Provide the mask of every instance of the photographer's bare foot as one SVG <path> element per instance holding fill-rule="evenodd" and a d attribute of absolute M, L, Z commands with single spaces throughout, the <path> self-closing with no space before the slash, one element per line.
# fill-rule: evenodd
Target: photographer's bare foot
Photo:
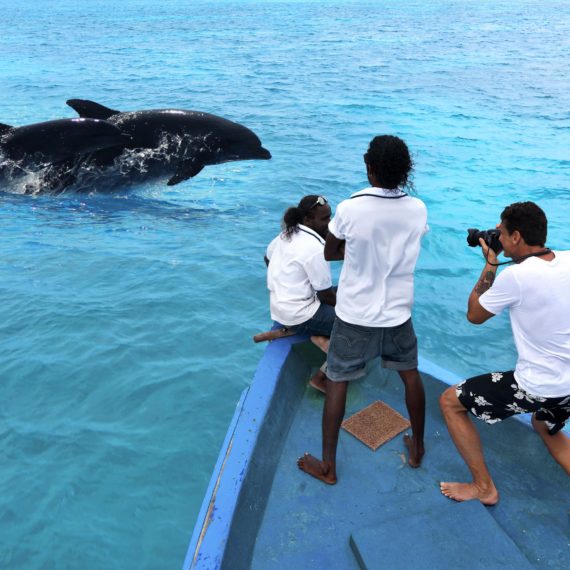
<path fill-rule="evenodd" d="M 420 467 L 423 456 L 425 452 L 424 447 L 422 442 L 416 443 L 413 436 L 411 438 L 408 434 L 404 434 L 403 441 L 408 451 L 408 463 L 412 468 L 416 468 Z"/>
<path fill-rule="evenodd" d="M 299 469 L 329 485 L 334 485 L 337 481 L 336 475 L 331 467 L 328 463 L 319 460 L 310 454 L 306 452 L 302 457 L 298 458 L 297 464 Z"/>
<path fill-rule="evenodd" d="M 479 487 L 474 483 L 440 482 L 440 489 L 443 495 L 453 500 L 460 502 L 478 499 L 484 506 L 492 506 L 498 503 L 499 499 L 499 495 L 497 490 L 494 485 L 485 489 Z"/>

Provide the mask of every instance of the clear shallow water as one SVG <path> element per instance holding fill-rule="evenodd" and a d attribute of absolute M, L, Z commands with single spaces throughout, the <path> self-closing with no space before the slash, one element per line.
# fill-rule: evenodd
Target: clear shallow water
<path fill-rule="evenodd" d="M 477 329 L 464 320 L 465 301 L 481 269 L 480 252 L 465 246 L 466 227 L 493 227 L 504 205 L 517 200 L 535 199 L 550 219 L 550 246 L 570 248 L 567 226 L 570 179 L 570 96 L 566 85 L 570 53 L 570 8 L 563 2 L 323 2 L 184 2 L 176 1 L 10 2 L 0 0 L 0 122 L 18 125 L 75 115 L 64 103 L 70 97 L 93 99 L 119 110 L 177 107 L 217 113 L 254 129 L 274 159 L 208 167 L 194 179 L 172 189 L 158 183 L 107 195 L 101 187 L 91 195 L 29 196 L 0 192 L 0 485 L 0 568 L 180 568 L 204 491 L 239 394 L 248 385 L 263 349 L 250 338 L 269 324 L 262 255 L 285 208 L 307 193 L 325 194 L 334 205 L 365 184 L 362 155 L 371 136 L 385 131 L 402 135 L 415 154 L 417 194 L 427 203 L 432 231 L 426 238 L 417 276 L 415 319 L 423 355 L 463 376 L 513 365 L 515 357 L 506 316 Z"/>

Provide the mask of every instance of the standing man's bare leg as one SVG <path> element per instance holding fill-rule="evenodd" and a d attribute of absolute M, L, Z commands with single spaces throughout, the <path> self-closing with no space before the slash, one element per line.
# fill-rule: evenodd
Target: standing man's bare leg
<path fill-rule="evenodd" d="M 561 431 L 553 435 L 549 435 L 547 425 L 542 421 L 536 419 L 533 413 L 532 420 L 533 426 L 541 437 L 548 450 L 554 459 L 559 463 L 570 477 L 570 439 Z"/>
<path fill-rule="evenodd" d="M 412 430 L 412 438 L 407 435 L 404 436 L 404 442 L 409 452 L 408 462 L 410 466 L 416 468 L 420 466 L 424 451 L 425 402 L 425 395 L 422 381 L 417 369 L 398 372 L 405 386 L 405 399 Z"/>
<path fill-rule="evenodd" d="M 468 413 L 457 397 L 455 387 L 450 387 L 440 397 L 440 404 L 448 429 L 457 449 L 471 472 L 473 479 L 472 483 L 444 482 L 440 483 L 441 492 L 446 496 L 457 501 L 463 501 L 477 499 L 485 505 L 490 506 L 496 504 L 499 499 L 499 495 L 484 461 L 483 451 L 479 434 L 476 428 L 468 417 Z"/>
<path fill-rule="evenodd" d="M 327 378 L 325 403 L 323 411 L 322 428 L 322 461 L 307 453 L 299 458 L 297 463 L 299 468 L 314 477 L 328 484 L 333 484 L 337 483 L 336 470 L 336 453 L 340 429 L 345 410 L 348 382 L 334 382 Z"/>

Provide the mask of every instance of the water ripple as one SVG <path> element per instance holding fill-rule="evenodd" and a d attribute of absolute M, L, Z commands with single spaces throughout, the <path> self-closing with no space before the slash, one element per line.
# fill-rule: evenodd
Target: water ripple
<path fill-rule="evenodd" d="M 257 132 L 274 157 L 271 161 L 213 166 L 174 189 L 152 183 L 112 194 L 29 196 L 10 194 L 0 185 L 0 370 L 2 374 L 0 505 L 0 566 L 4 568 L 179 568 L 200 502 L 239 394 L 250 381 L 262 350 L 250 337 L 269 325 L 263 255 L 267 243 L 278 232 L 283 211 L 306 193 L 325 194 L 333 206 L 367 182 L 361 157 L 371 137 L 383 131 L 398 134 L 408 141 L 416 163 L 415 186 L 428 207 L 431 231 L 425 238 L 416 279 L 415 321 L 422 353 L 462 376 L 513 365 L 515 356 L 507 317 L 476 328 L 464 319 L 466 299 L 481 270 L 481 251 L 465 244 L 467 227 L 493 228 L 504 205 L 517 200 L 538 200 L 550 218 L 549 240 L 559 248 L 569 248 L 566 206 L 569 199 L 570 95 L 567 84 L 570 7 L 567 3 L 495 0 L 468 3 L 443 0 L 293 2 L 243 0 L 136 2 L 21 2 L 3 4 L 0 122 L 19 125 L 74 115 L 64 102 L 71 97 L 89 98 L 122 110 L 173 107 L 202 110 L 242 122 Z"/>

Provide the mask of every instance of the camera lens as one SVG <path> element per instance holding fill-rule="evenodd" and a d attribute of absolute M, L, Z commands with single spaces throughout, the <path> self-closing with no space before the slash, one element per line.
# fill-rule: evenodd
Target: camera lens
<path fill-rule="evenodd" d="M 481 231 L 475 228 L 470 228 L 466 231 L 468 232 L 467 238 L 467 242 L 468 246 L 473 247 L 479 246 L 479 238 L 481 235 Z"/>
<path fill-rule="evenodd" d="M 469 228 L 468 231 L 467 242 L 470 247 L 475 247 L 480 245 L 479 240 L 481 238 L 483 239 L 487 246 L 494 250 L 498 255 L 502 250 L 502 246 L 499 239 L 500 233 L 498 229 L 481 230 L 474 228 Z"/>

